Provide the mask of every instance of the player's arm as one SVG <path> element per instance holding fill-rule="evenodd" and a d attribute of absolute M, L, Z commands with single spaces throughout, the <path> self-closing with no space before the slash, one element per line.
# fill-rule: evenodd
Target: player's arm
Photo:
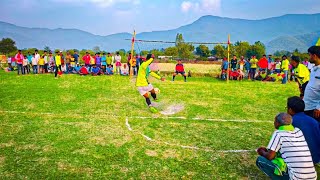
<path fill-rule="evenodd" d="M 276 152 L 271 150 L 267 150 L 266 148 L 262 147 L 260 147 L 257 151 L 259 155 L 260 155 L 268 159 L 269 160 L 273 160 L 276 156 Z"/>
<path fill-rule="evenodd" d="M 154 72 L 149 72 L 151 73 L 149 74 L 155 78 L 160 80 L 161 78 L 161 76 L 160 76 Z"/>

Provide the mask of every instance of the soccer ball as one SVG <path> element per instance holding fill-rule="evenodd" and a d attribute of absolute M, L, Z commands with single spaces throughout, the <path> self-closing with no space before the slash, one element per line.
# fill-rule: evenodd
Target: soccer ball
<path fill-rule="evenodd" d="M 160 94 L 160 89 L 158 88 L 154 88 L 154 90 L 156 94 Z"/>

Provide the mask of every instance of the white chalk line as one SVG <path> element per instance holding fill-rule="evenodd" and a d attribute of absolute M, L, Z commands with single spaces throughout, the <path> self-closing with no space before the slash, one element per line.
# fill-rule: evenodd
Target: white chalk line
<path fill-rule="evenodd" d="M 165 144 L 171 146 L 180 147 L 184 149 L 197 150 L 209 152 L 213 152 L 228 153 L 237 153 L 250 152 L 254 152 L 257 150 L 216 150 L 209 148 L 202 148 L 195 146 L 190 146 L 175 144 L 167 142 L 163 142 L 161 141 L 155 140 L 142 133 L 138 133 L 143 137 L 148 141 L 149 141 L 161 144 Z M 130 118 L 126 117 L 126 123 L 125 123 L 129 131 L 133 131 L 129 123 L 129 119 Z"/>
<path fill-rule="evenodd" d="M 176 117 L 172 117 L 164 116 L 166 117 L 161 116 L 157 117 L 153 117 L 135 116 L 127 116 L 128 118 L 133 119 L 164 119 L 162 120 L 169 119 L 174 119 L 187 120 L 202 121 L 221 122 L 230 122 L 249 123 L 273 123 L 273 121 L 264 120 L 266 121 L 260 120 L 249 120 L 225 119 L 205 118 L 197 118 L 199 117 L 192 118 L 182 117 L 184 116 Z M 57 113 L 39 112 L 26 112 L 20 111 L 22 112 L 16 111 L 1 111 L 0 109 L 0 113 L 22 114 L 31 114 L 48 115 L 65 117 L 69 117 L 76 118 L 76 116 L 74 115 L 62 115 Z M 102 114 L 97 115 L 83 114 L 83 115 L 87 116 L 102 117 L 109 116 L 118 118 L 122 118 L 124 116 L 111 115 L 113 114 L 107 115 L 100 115 Z M 81 115 L 81 114 L 78 114 L 78 116 Z"/>

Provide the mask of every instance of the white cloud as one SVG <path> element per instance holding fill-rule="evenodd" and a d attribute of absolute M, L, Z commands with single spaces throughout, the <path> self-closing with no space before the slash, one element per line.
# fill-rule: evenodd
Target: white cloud
<path fill-rule="evenodd" d="M 181 10 L 184 12 L 188 12 L 190 9 L 190 7 L 191 9 L 193 5 L 194 4 L 188 1 L 183 1 L 185 2 L 182 2 L 181 6 Z"/>
<path fill-rule="evenodd" d="M 187 12 L 191 11 L 198 12 L 203 12 L 207 13 L 214 14 L 220 13 L 221 5 L 221 0 L 200 0 L 199 2 L 195 2 L 187 1 L 182 2 L 181 7 L 182 12 Z"/>

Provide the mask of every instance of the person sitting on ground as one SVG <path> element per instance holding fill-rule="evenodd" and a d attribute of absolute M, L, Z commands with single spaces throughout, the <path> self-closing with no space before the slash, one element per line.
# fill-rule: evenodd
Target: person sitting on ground
<path fill-rule="evenodd" d="M 258 76 L 257 75 L 256 80 L 260 81 L 264 81 L 266 79 L 267 75 L 266 71 L 259 71 Z"/>
<path fill-rule="evenodd" d="M 124 62 L 123 67 L 121 67 L 121 75 L 124 76 L 128 76 L 129 74 L 129 69 L 127 65 L 127 63 L 126 65 Z"/>
<path fill-rule="evenodd" d="M 300 58 L 297 56 L 292 56 L 291 59 L 290 64 L 292 65 L 294 73 L 294 76 L 297 78 L 300 92 L 300 97 L 303 98 L 304 96 L 305 89 L 310 79 L 310 73 L 307 67 L 304 65 L 300 63 Z"/>
<path fill-rule="evenodd" d="M 110 63 L 106 69 L 106 70 L 105 74 L 108 75 L 113 75 L 114 73 L 113 67 Z"/>
<path fill-rule="evenodd" d="M 308 146 L 310 150 L 314 165 L 315 164 L 320 164 L 320 123 L 318 122 L 313 118 L 309 116 L 304 113 L 305 104 L 303 100 L 300 98 L 296 96 L 288 98 L 287 103 L 287 111 L 293 118 L 292 126 L 299 128 L 303 133 L 307 142 Z"/>
<path fill-rule="evenodd" d="M 237 71 L 239 75 L 238 76 L 238 80 L 241 81 L 244 79 L 244 73 L 242 69 L 241 71 L 241 67 L 240 69 L 239 67 Z"/>
<path fill-rule="evenodd" d="M 192 77 L 192 73 L 190 69 L 188 72 L 188 76 L 187 74 L 188 77 Z"/>
<path fill-rule="evenodd" d="M 178 64 L 177 62 L 175 69 L 175 73 L 173 73 L 173 76 L 172 81 L 176 80 L 175 79 L 175 76 L 179 74 L 180 73 L 184 78 L 185 83 L 187 81 L 186 76 L 185 70 L 184 69 L 184 65 L 183 65 L 181 60 L 178 60 Z"/>
<path fill-rule="evenodd" d="M 79 64 L 78 62 L 74 68 L 73 73 L 75 74 L 79 74 L 81 67 Z"/>
<path fill-rule="evenodd" d="M 86 66 L 84 65 L 83 64 L 79 71 L 79 74 L 82 76 L 88 75 L 89 73 L 89 72 Z"/>
<path fill-rule="evenodd" d="M 275 117 L 274 126 L 276 129 L 273 134 L 270 140 L 267 148 L 263 147 L 258 148 L 257 152 L 260 156 L 257 158 L 256 163 L 257 167 L 272 179 L 317 179 L 317 174 L 314 166 L 309 148 L 304 136 L 303 132 L 298 128 L 292 127 L 292 118 L 290 114 L 284 113 L 280 113 Z"/>
<path fill-rule="evenodd" d="M 95 76 L 101 75 L 101 70 L 98 66 L 94 64 L 92 68 L 91 73 L 94 77 Z"/>
<path fill-rule="evenodd" d="M 232 80 L 237 80 L 239 76 L 239 74 L 237 70 L 235 71 L 229 70 L 229 79 Z"/>

